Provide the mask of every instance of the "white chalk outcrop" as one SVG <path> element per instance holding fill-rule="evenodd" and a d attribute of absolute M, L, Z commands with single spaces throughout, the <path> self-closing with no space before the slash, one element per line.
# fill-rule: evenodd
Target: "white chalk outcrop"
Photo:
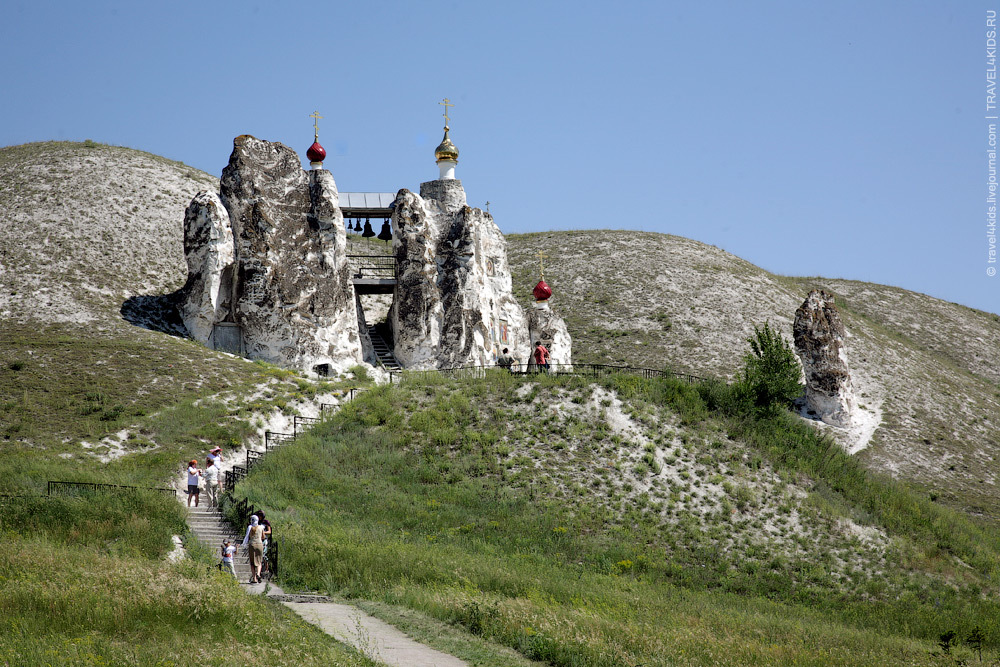
<path fill-rule="evenodd" d="M 492 366 L 504 347 L 509 348 L 515 357 L 526 360 L 530 352 L 528 324 L 523 311 L 512 295 L 512 282 L 505 239 L 489 213 L 467 206 L 465 193 L 460 180 L 438 180 L 421 184 L 420 196 L 405 189 L 400 191 L 395 202 L 393 250 L 397 263 L 397 283 L 389 316 L 394 338 L 394 354 L 404 367 L 417 369 L 448 368 L 473 365 Z"/>
<path fill-rule="evenodd" d="M 214 325 L 228 321 L 240 326 L 243 352 L 250 358 L 310 370 L 323 363 L 338 371 L 363 361 L 354 290 L 347 265 L 345 232 L 334 179 L 328 170 L 303 171 L 297 153 L 284 145 L 244 135 L 236 138 L 230 161 L 222 175 L 220 196 L 199 192 L 185 219 L 185 238 L 191 237 L 192 245 L 184 244 L 189 266 L 189 288 L 183 293 L 181 309 L 189 334 L 208 345 Z M 230 233 L 234 249 L 228 265 L 223 242 L 212 245 L 213 234 L 224 239 Z M 210 214 L 219 201 L 229 216 Z M 206 238 L 208 248 L 193 241 Z"/>
<path fill-rule="evenodd" d="M 204 191 L 197 194 L 186 209 L 184 224 L 184 249 L 188 270 L 187 282 L 182 290 L 179 305 L 181 317 L 189 333 L 194 339 L 205 342 L 210 338 L 216 323 L 230 320 L 232 277 L 234 255 L 234 240 L 228 212 L 217 194 Z"/>
<path fill-rule="evenodd" d="M 567 372 L 572 371 L 572 341 L 565 321 L 552 310 L 548 301 L 536 302 L 529 312 L 529 326 L 532 349 L 536 341 L 542 341 L 550 353 L 550 364 L 555 371 Z"/>
<path fill-rule="evenodd" d="M 845 346 L 846 333 L 832 296 L 821 290 L 812 290 L 796 312 L 793 327 L 794 344 L 803 366 L 806 382 L 806 407 L 825 423 L 842 428 L 850 428 L 856 409 L 856 403 Z"/>

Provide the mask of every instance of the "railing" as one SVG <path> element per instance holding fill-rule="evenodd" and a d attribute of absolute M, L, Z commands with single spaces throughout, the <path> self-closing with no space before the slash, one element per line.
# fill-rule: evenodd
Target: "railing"
<path fill-rule="evenodd" d="M 255 509 L 246 496 L 240 501 L 236 501 L 233 496 L 237 484 L 245 478 L 249 472 L 269 451 L 296 440 L 298 434 L 307 427 L 322 421 L 322 416 L 326 410 L 331 410 L 338 405 L 320 403 L 320 417 L 293 416 L 293 433 L 282 433 L 265 431 L 265 452 L 248 450 L 246 466 L 234 466 L 223 474 L 223 491 L 227 498 L 227 502 L 233 503 L 236 523 L 235 527 L 238 533 L 245 534 Z M 271 576 L 277 576 L 279 563 L 279 542 L 272 537 L 268 541 L 265 557 Z M 352 400 L 360 388 L 352 388 L 348 397 Z M 167 491 L 177 492 L 171 489 L 162 489 Z"/>
<path fill-rule="evenodd" d="M 264 453 L 251 450 L 247 450 L 247 454 L 246 469 L 247 473 L 264 457 Z"/>
<path fill-rule="evenodd" d="M 293 439 L 296 438 L 299 433 L 304 431 L 306 427 L 314 426 L 322 421 L 322 418 L 304 417 L 296 415 L 293 418 Z M 302 428 L 300 432 L 300 424 Z"/>
<path fill-rule="evenodd" d="M 296 433 L 282 433 L 267 431 L 265 433 L 265 452 L 270 451 L 280 446 L 289 442 L 293 442 L 296 438 Z"/>
<path fill-rule="evenodd" d="M 532 375 L 546 372 L 550 374 L 590 377 L 595 379 L 621 373 L 641 376 L 648 379 L 662 377 L 675 377 L 692 382 L 707 381 L 703 377 L 666 370 L 603 364 L 550 364 L 550 368 L 546 371 L 533 364 L 529 366 L 522 364 L 515 366 L 510 372 L 516 375 Z M 405 376 L 417 376 L 428 373 L 449 375 L 459 377 L 483 378 L 489 370 L 494 372 L 505 370 L 495 366 L 464 366 L 452 368 L 441 369 L 398 371 L 390 371 L 390 383 Z"/>
<path fill-rule="evenodd" d="M 127 490 L 131 491 L 140 490 L 148 490 L 169 493 L 176 496 L 177 492 L 176 489 L 164 488 L 141 487 L 135 486 L 100 483 L 61 481 L 48 481 L 47 490 L 47 495 L 52 496 L 54 491 L 65 491 L 71 489 L 76 489 L 94 491 L 118 491 Z"/>
<path fill-rule="evenodd" d="M 366 278 L 397 279 L 397 267 L 395 257 L 384 255 L 347 255 L 348 265 L 354 278 Z"/>
<path fill-rule="evenodd" d="M 223 492 L 231 495 L 235 490 L 236 485 L 245 478 L 248 473 L 248 469 L 241 466 L 233 466 L 230 470 L 224 471 L 223 484 Z"/>

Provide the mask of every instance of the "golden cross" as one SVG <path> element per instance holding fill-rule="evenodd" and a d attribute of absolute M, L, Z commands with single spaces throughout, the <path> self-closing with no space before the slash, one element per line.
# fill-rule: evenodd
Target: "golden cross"
<path fill-rule="evenodd" d="M 543 280 L 544 278 L 544 273 L 543 258 L 548 256 L 544 252 L 540 251 L 538 253 L 540 265 L 540 275 Z"/>
<path fill-rule="evenodd" d="M 320 115 L 318 111 L 313 111 L 315 112 L 308 117 L 314 118 L 314 140 L 318 140 L 318 120 L 324 117 Z"/>
<path fill-rule="evenodd" d="M 454 107 L 455 105 L 450 103 L 450 101 L 448 98 L 444 98 L 443 102 L 439 102 L 439 104 L 445 107 L 444 116 L 446 123 L 446 128 L 450 120 L 448 113 L 449 107 Z"/>

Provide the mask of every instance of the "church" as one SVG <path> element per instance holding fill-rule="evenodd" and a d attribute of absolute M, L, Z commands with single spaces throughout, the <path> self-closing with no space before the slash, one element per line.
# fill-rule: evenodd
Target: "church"
<path fill-rule="evenodd" d="M 180 293 L 179 311 L 190 336 L 210 347 L 321 375 L 341 371 L 358 364 L 419 370 L 494 366 L 504 347 L 525 368 L 536 340 L 548 346 L 555 369 L 571 364 L 571 340 L 564 321 L 548 305 L 552 292 L 542 277 L 533 291 L 536 301 L 526 312 L 513 296 L 506 241 L 490 212 L 468 206 L 461 181 L 455 175 L 460 150 L 451 140 L 446 98 L 444 136 L 434 153 L 438 178 L 420 184 L 419 194 L 404 188 L 395 193 L 339 193 L 332 173 L 324 167 L 326 153 L 319 141 L 318 113 L 314 113 L 314 141 L 306 153 L 311 168 L 305 171 L 296 152 L 285 145 L 245 135 L 236 137 L 230 159 L 222 174 L 219 192 L 199 191 L 185 211 L 184 246 L 189 278 Z M 378 301 L 385 304 L 380 313 L 369 312 Z M 370 220 L 383 220 L 377 235 Z"/>

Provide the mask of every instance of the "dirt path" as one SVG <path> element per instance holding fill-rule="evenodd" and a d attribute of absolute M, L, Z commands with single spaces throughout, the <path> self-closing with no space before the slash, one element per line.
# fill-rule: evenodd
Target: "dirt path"
<path fill-rule="evenodd" d="M 388 665 L 402 667 L 468 667 L 468 663 L 415 641 L 394 627 L 352 606 L 328 602 L 305 602 L 283 601 L 283 603 L 305 619 L 340 641 L 351 645 L 367 655 Z"/>

